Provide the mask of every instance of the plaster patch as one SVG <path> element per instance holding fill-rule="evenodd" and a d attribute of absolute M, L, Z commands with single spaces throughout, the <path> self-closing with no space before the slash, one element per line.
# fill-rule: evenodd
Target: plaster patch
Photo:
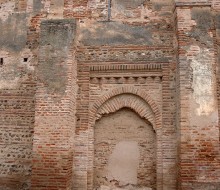
<path fill-rule="evenodd" d="M 208 125 L 216 123 L 218 119 L 216 104 L 215 89 L 215 77 L 214 70 L 212 62 L 210 62 L 214 56 L 212 52 L 210 52 L 208 48 L 203 48 L 203 49 L 198 46 L 191 46 L 190 50 L 189 51 L 192 55 L 188 56 L 188 60 L 190 60 L 190 64 L 192 71 L 192 85 L 191 83 L 192 92 L 191 123 L 197 125 L 206 124 Z"/>
<path fill-rule="evenodd" d="M 136 187 L 150 187 L 156 190 L 156 135 L 151 124 L 147 123 L 145 119 L 141 119 L 139 115 L 127 108 L 123 108 L 114 113 L 110 113 L 99 120 L 95 123 L 94 140 L 94 188 L 98 188 L 101 185 L 105 185 L 109 186 L 114 185 L 117 187 L 123 187 L 129 184 L 132 184 Z M 114 104 L 110 105 L 114 107 Z"/>
<path fill-rule="evenodd" d="M 178 23 L 178 27 L 180 28 L 184 28 L 186 32 L 187 31 L 191 31 L 194 26 L 196 26 L 196 21 L 191 19 L 191 10 L 189 9 L 183 9 L 179 10 L 176 11 L 178 11 L 178 15 L 179 19 L 182 19 L 181 22 Z"/>
<path fill-rule="evenodd" d="M 37 13 L 42 11 L 44 8 L 44 1 L 40 0 L 30 0 L 33 1 L 33 12 Z"/>
<path fill-rule="evenodd" d="M 150 26 L 134 26 L 120 22 L 92 22 L 88 21 L 81 24 L 80 25 L 80 30 L 79 41 L 84 45 L 94 46 L 105 45 L 107 44 L 112 46 L 113 45 L 131 44 L 140 45 L 147 45 L 145 44 L 152 45 L 153 43 L 152 34 L 152 30 Z"/>
<path fill-rule="evenodd" d="M 33 72 L 34 68 L 33 64 L 32 66 L 33 61 L 32 63 L 33 56 L 30 50 L 26 49 L 25 49 L 19 53 L 17 53 L 11 54 L 10 52 L 6 51 L 0 51 L 0 57 L 3 58 L 3 64 L 0 68 L 0 89 L 14 89 L 18 87 L 21 82 L 26 80 L 27 78 L 28 80 L 28 75 Z M 27 62 L 25 61 L 24 63 L 24 58 L 22 57 L 28 58 Z"/>
<path fill-rule="evenodd" d="M 15 2 L 14 1 L 11 1 L 1 4 L 0 13 L 0 20 L 2 20 L 4 22 L 8 19 L 9 15 L 13 14 L 11 13 L 14 12 L 15 4 Z"/>
<path fill-rule="evenodd" d="M 44 2 L 44 10 L 48 12 L 50 11 L 51 1 L 50 0 L 46 0 L 42 2 Z"/>
<path fill-rule="evenodd" d="M 33 10 L 33 0 L 27 0 L 27 13 L 31 13 Z"/>
<path fill-rule="evenodd" d="M 139 159 L 140 155 L 139 150 L 138 143 L 134 141 L 122 141 L 117 144 L 116 144 L 115 148 L 109 158 L 108 171 L 108 177 L 107 177 L 109 181 L 114 180 L 115 180 L 119 181 L 120 185 L 133 184 L 137 184 L 137 171 L 139 164 Z"/>
<path fill-rule="evenodd" d="M 50 6 L 50 10 L 49 13 L 48 18 L 63 18 L 63 12 L 64 4 L 64 0 L 51 0 Z"/>
<path fill-rule="evenodd" d="M 196 110 L 197 115 L 201 116 L 202 115 L 208 115 L 214 111 L 215 103 L 213 94 L 214 90 L 213 87 L 214 83 L 213 82 L 214 78 L 213 76 L 214 74 L 212 70 L 212 66 L 213 65 L 208 62 L 202 63 L 197 59 L 193 59 L 191 63 L 191 66 L 193 70 L 193 82 L 192 86 L 194 90 L 193 92 L 193 96 L 196 102 L 199 106 Z M 199 56 L 210 54 L 208 50 L 204 50 L 206 51 L 201 52 Z"/>
<path fill-rule="evenodd" d="M 0 18 L 0 31 L 1 35 L 0 40 L 0 46 L 2 50 L 3 48 L 9 50 L 9 49 L 14 52 L 19 52 L 23 50 L 26 46 L 27 38 L 27 28 L 28 30 L 27 21 L 27 14 L 24 12 L 20 13 L 15 13 L 8 15 L 7 20 L 8 21 L 2 22 Z"/>

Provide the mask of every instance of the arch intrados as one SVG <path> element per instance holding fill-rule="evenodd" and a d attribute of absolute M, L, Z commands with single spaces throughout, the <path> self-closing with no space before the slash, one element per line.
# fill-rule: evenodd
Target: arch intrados
<path fill-rule="evenodd" d="M 154 126 L 154 122 L 151 121 L 147 118 L 141 117 L 139 113 L 134 109 L 131 107 L 125 106 L 121 106 L 121 107 L 113 112 L 104 114 L 100 117 L 101 118 L 96 119 L 95 123 L 96 122 L 102 119 L 102 117 L 109 116 L 107 115 L 112 114 L 116 113 L 116 112 L 121 110 L 125 108 L 126 109 L 128 109 L 132 111 L 138 115 L 140 119 L 143 119 L 144 120 L 146 124 L 150 125 L 153 129 L 153 130 L 156 134 L 156 130 Z"/>
<path fill-rule="evenodd" d="M 119 87 L 121 88 L 116 88 L 107 92 L 96 101 L 93 105 L 90 110 L 90 124 L 94 124 L 97 112 L 104 103 L 118 95 L 126 94 L 130 94 L 135 95 L 142 99 L 149 105 L 153 112 L 155 117 L 155 124 L 157 128 L 160 127 L 161 114 L 160 113 L 159 109 L 156 104 L 148 94 L 142 90 L 137 88 L 131 87 Z"/>
<path fill-rule="evenodd" d="M 143 99 L 138 96 L 131 94 L 126 94 L 120 94 L 115 96 L 111 98 L 101 105 L 101 106 L 97 111 L 95 121 L 99 120 L 102 117 L 112 113 L 114 113 L 121 109 L 126 108 L 128 108 L 136 113 L 141 118 L 145 120 L 153 126 L 155 131 L 155 117 L 151 108 L 148 103 L 146 103 Z"/>

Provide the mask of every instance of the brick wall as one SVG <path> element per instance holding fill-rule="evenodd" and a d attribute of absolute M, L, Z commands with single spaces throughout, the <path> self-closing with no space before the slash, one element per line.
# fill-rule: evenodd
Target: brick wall
<path fill-rule="evenodd" d="M 215 49 L 214 41 L 213 37 L 215 32 L 212 20 L 211 8 L 205 4 L 204 7 L 191 5 L 181 6 L 177 7 L 177 23 L 179 52 L 179 66 L 178 70 L 179 80 L 179 95 L 180 99 L 179 112 L 179 122 L 178 127 L 180 143 L 179 144 L 179 159 L 180 168 L 179 189 L 198 189 L 202 187 L 202 183 L 204 183 L 204 188 L 210 182 L 210 189 L 213 182 L 219 182 L 219 137 L 218 114 L 216 87 L 216 72 Z M 213 185 L 217 188 L 218 184 Z"/>
<path fill-rule="evenodd" d="M 1 149 L 0 158 L 0 189 L 10 190 L 19 189 L 30 189 L 31 182 L 33 136 L 34 128 L 35 98 L 36 84 L 34 76 L 34 65 L 36 61 L 33 54 L 26 44 L 28 36 L 27 34 L 28 26 L 28 16 L 25 12 L 21 12 L 25 9 L 25 2 L 21 3 L 16 3 L 12 1 L 0 1 L 0 26 L 1 36 L 0 45 L 1 43 L 0 54 L 1 63 L 0 70 L 0 119 L 0 145 Z"/>
<path fill-rule="evenodd" d="M 149 121 L 156 132 L 156 181 L 152 185 L 158 189 L 177 189 L 177 183 L 179 189 L 219 189 L 219 182 L 219 117 L 219 20 L 220 0 L 146 0 L 128 1 L 112 0 L 109 10 L 109 1 L 89 0 L 0 0 L 0 109 L 1 113 L 0 136 L 0 189 L 8 190 L 25 189 L 75 189 L 80 190 L 93 189 L 93 181 L 95 174 L 93 167 L 94 155 L 94 125 L 103 119 L 108 123 L 109 113 L 113 114 L 120 109 L 127 107 L 134 110 L 142 118 Z"/>
<path fill-rule="evenodd" d="M 72 174 L 73 144 L 74 119 L 73 115 L 74 105 L 74 94 L 76 91 L 74 86 L 74 78 L 76 81 L 76 76 L 72 75 L 75 73 L 72 68 L 76 68 L 73 61 L 74 57 L 73 56 L 74 51 L 73 47 L 73 43 L 75 32 L 75 22 L 72 20 L 53 20 L 49 21 L 43 21 L 41 24 L 39 55 L 39 63 L 37 67 L 37 73 L 38 79 L 36 95 L 35 124 L 34 138 L 33 155 L 32 189 L 71 189 Z"/>
<path fill-rule="evenodd" d="M 74 185 L 76 189 L 92 189 L 93 177 L 93 153 L 94 149 L 93 144 L 94 138 L 93 133 L 94 127 L 90 126 L 87 116 L 89 107 L 93 107 L 93 102 L 99 101 L 103 97 L 120 87 L 126 87 L 132 89 L 142 89 L 155 101 L 161 112 L 164 110 L 163 118 L 160 118 L 158 125 L 162 126 L 161 119 L 165 121 L 162 129 L 158 131 L 157 174 L 157 189 L 163 188 L 175 189 L 176 185 L 176 147 L 174 143 L 176 140 L 176 133 L 174 125 L 175 119 L 175 61 L 173 45 L 173 32 L 172 15 L 173 7 L 171 2 L 150 2 L 144 3 L 143 7 L 139 6 L 140 1 L 132 7 L 125 5 L 118 1 L 114 1 L 112 5 L 112 18 L 114 22 L 107 23 L 97 22 L 93 20 L 81 20 L 78 26 L 79 34 L 79 44 L 77 52 L 79 84 L 79 94 L 80 100 L 89 95 L 89 106 L 87 101 L 78 101 L 79 105 L 79 122 L 77 125 L 77 131 L 82 131 L 76 139 L 76 147 L 77 157 L 75 157 L 75 173 L 77 181 Z M 118 4 L 122 7 L 121 14 L 116 17 Z M 96 115 L 91 115 L 89 119 L 92 120 Z M 100 20 L 106 19 L 105 15 L 103 18 L 99 17 Z M 111 104 L 107 107 L 116 107 Z M 87 83 L 90 77 L 90 84 Z M 134 18 L 129 16 L 134 14 Z M 166 173 L 163 178 L 163 172 Z"/>

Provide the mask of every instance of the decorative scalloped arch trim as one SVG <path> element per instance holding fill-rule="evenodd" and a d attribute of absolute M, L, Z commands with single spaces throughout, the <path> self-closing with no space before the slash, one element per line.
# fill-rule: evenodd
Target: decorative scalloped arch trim
<path fill-rule="evenodd" d="M 161 114 L 156 104 L 148 94 L 142 90 L 134 87 L 120 87 L 109 91 L 98 99 L 93 105 L 90 110 L 90 114 L 89 121 L 92 126 L 98 118 L 99 119 L 103 114 L 106 114 L 111 113 L 120 109 L 124 107 L 127 107 L 132 109 L 138 113 L 141 117 L 148 119 L 148 121 L 152 123 L 154 127 L 155 131 L 157 131 L 157 129 L 161 127 Z M 119 101 L 122 96 L 126 97 L 127 101 L 123 101 L 119 102 Z M 142 101 L 144 105 L 140 104 L 141 100 Z M 145 113 L 148 109 L 149 113 Z"/>
<path fill-rule="evenodd" d="M 148 103 L 146 103 L 143 99 L 136 95 L 132 94 L 124 93 L 126 94 L 121 94 L 117 95 L 112 98 L 111 98 L 101 105 L 101 106 L 97 111 L 96 117 L 95 119 L 97 120 L 101 118 L 104 115 L 111 113 L 113 113 L 121 109 L 122 108 L 129 108 L 136 112 L 140 117 L 145 119 L 150 122 L 154 127 L 155 125 L 155 119 L 154 114 L 151 108 Z"/>

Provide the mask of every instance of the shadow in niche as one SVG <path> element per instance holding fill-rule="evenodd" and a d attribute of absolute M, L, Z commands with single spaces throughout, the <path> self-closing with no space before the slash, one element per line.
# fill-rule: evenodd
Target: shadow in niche
<path fill-rule="evenodd" d="M 118 187 L 125 189 L 137 189 L 145 187 L 144 189 L 156 189 L 156 134 L 151 124 L 145 119 L 143 119 L 133 111 L 127 108 L 123 108 L 118 111 L 104 116 L 95 123 L 94 130 L 94 177 L 93 179 L 94 189 L 100 189 L 101 186 Z"/>

